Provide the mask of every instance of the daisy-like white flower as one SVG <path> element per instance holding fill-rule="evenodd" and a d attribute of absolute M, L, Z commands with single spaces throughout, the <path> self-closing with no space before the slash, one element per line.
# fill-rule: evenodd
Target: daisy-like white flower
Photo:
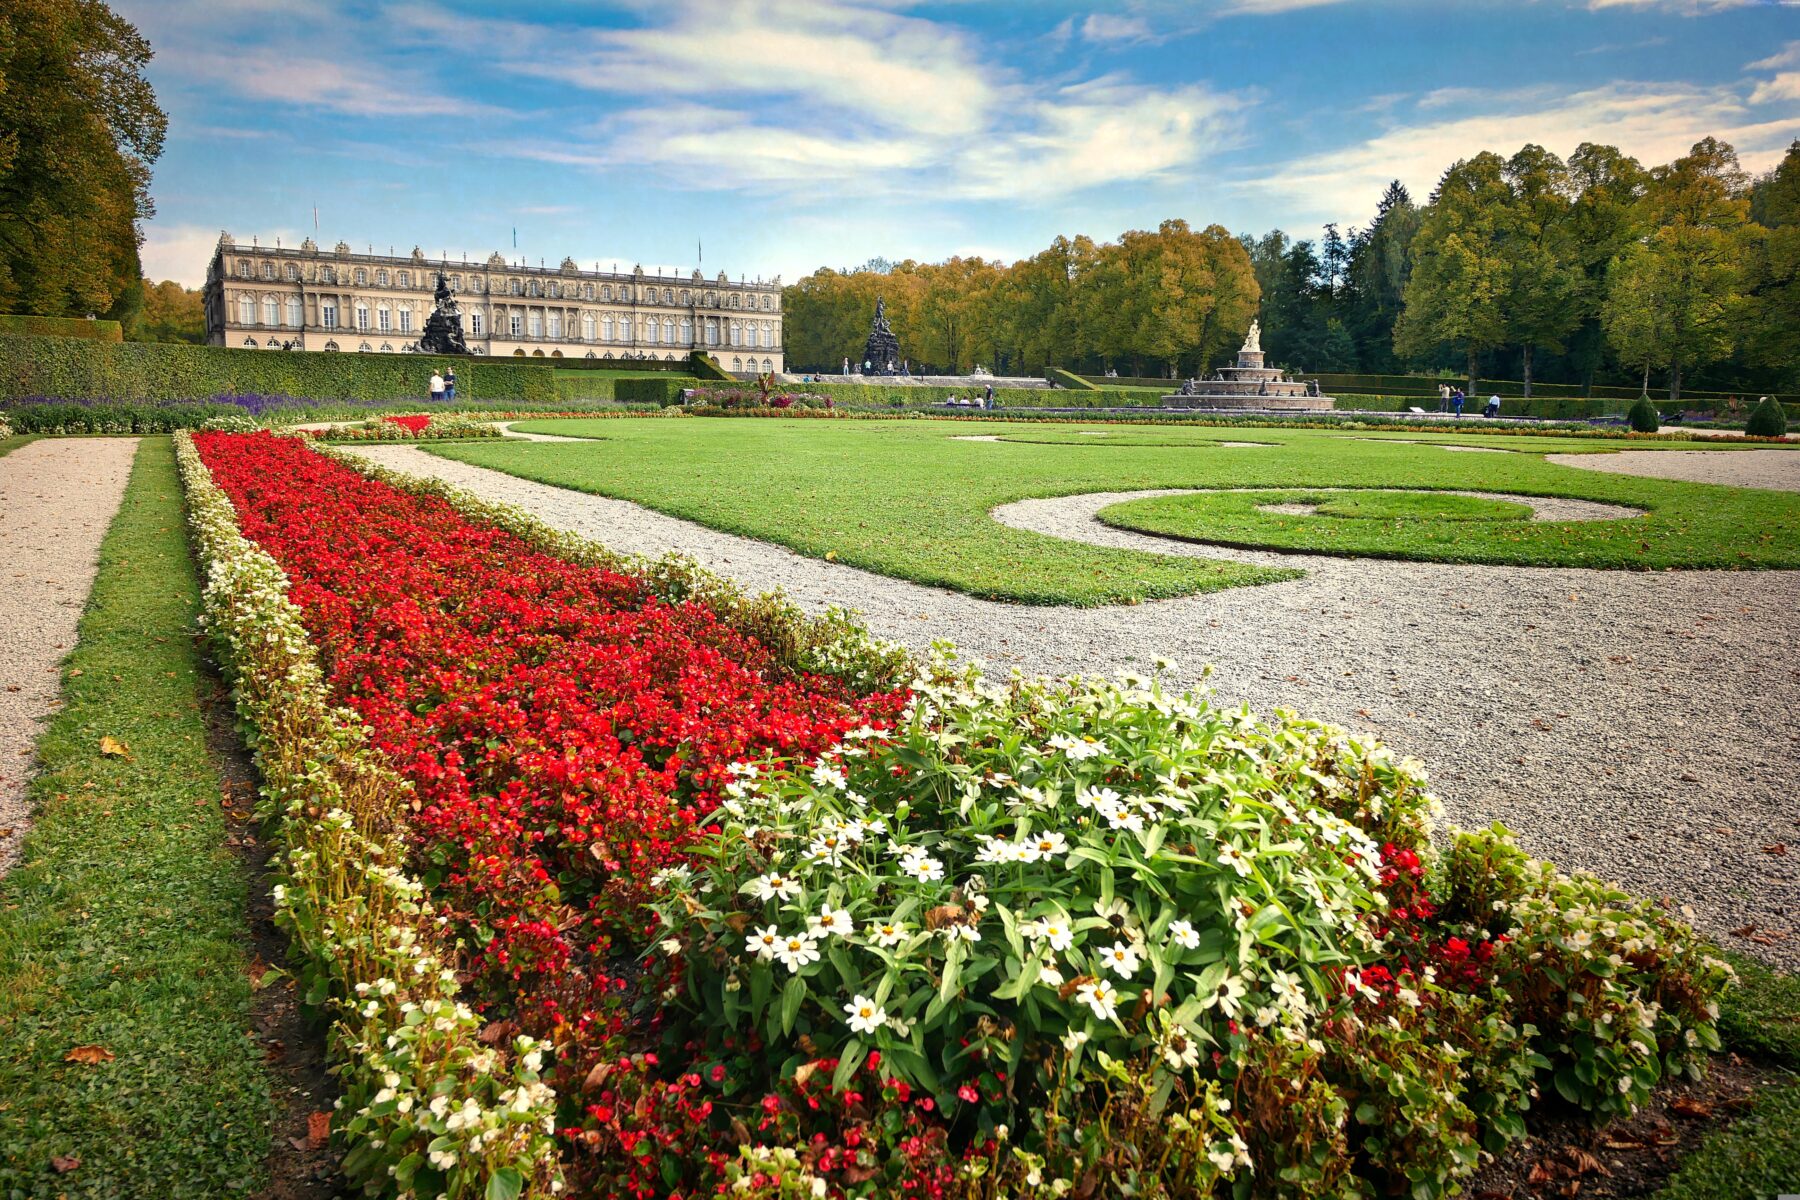
<path fill-rule="evenodd" d="M 1249 877 L 1252 869 L 1251 865 L 1254 855 L 1243 851 L 1233 844 L 1227 844 L 1222 847 L 1216 861 L 1223 865 L 1231 867 L 1242 877 Z"/>
<path fill-rule="evenodd" d="M 1199 934 L 1190 922 L 1184 919 L 1172 922 L 1168 928 L 1168 934 L 1171 945 L 1186 949 L 1196 949 L 1199 944 Z"/>
<path fill-rule="evenodd" d="M 1175 1034 L 1163 1048 L 1164 1058 L 1170 1067 L 1175 1069 L 1192 1068 L 1199 1064 L 1199 1045 L 1192 1039 L 1180 1034 Z"/>
<path fill-rule="evenodd" d="M 1271 977 L 1271 989 L 1282 1006 L 1291 1010 L 1303 1012 L 1307 1009 L 1307 996 L 1297 975 L 1281 970 L 1276 970 Z"/>
<path fill-rule="evenodd" d="M 1066 980 L 1063 973 L 1053 960 L 1046 959 L 1039 963 L 1039 984 L 1054 988 L 1060 988 Z"/>
<path fill-rule="evenodd" d="M 1087 1004 L 1097 1017 L 1103 1020 L 1114 1020 L 1116 1016 L 1119 992 L 1103 979 L 1098 979 L 1093 982 L 1080 984 L 1077 990 L 1077 998 L 1083 1003 Z"/>
<path fill-rule="evenodd" d="M 981 942 L 981 934 L 977 925 L 971 924 L 957 924 L 945 927 L 946 936 L 953 940 L 959 939 L 966 942 Z"/>
<path fill-rule="evenodd" d="M 1033 939 L 1047 942 L 1052 949 L 1059 951 L 1067 951 L 1072 944 L 1073 932 L 1068 922 L 1056 917 L 1049 917 L 1030 922 L 1023 931 Z"/>
<path fill-rule="evenodd" d="M 847 779 L 842 770 L 822 762 L 815 767 L 811 773 L 810 778 L 815 785 L 821 788 L 844 789 L 847 785 Z"/>
<path fill-rule="evenodd" d="M 1104 787 L 1093 789 L 1084 787 L 1076 792 L 1076 801 L 1079 807 L 1096 809 L 1104 813 L 1110 809 L 1121 805 L 1123 798 L 1115 789 Z"/>
<path fill-rule="evenodd" d="M 1050 802 L 1047 794 L 1040 788 L 1029 786 L 1018 786 L 1015 793 L 1019 799 L 1029 804 L 1038 805 L 1046 805 Z"/>
<path fill-rule="evenodd" d="M 908 855 L 900 864 L 902 872 L 921 882 L 935 882 L 944 879 L 944 865 L 937 859 L 921 852 L 916 852 Z"/>
<path fill-rule="evenodd" d="M 791 877 L 774 871 L 754 879 L 746 886 L 757 899 L 764 901 L 773 899 L 790 900 L 798 896 L 802 889 L 800 883 Z"/>
<path fill-rule="evenodd" d="M 896 944 L 906 936 L 905 926 L 893 921 L 878 923 L 865 927 L 866 935 L 883 947 L 890 947 Z"/>
<path fill-rule="evenodd" d="M 851 1002 L 843 1006 L 847 1016 L 847 1022 L 853 1032 L 861 1034 L 873 1033 L 887 1023 L 887 1015 L 884 1009 L 876 1005 L 874 1001 L 862 995 L 856 995 Z"/>
<path fill-rule="evenodd" d="M 834 831 L 821 834 L 815 837 L 808 847 L 807 856 L 810 861 L 833 866 L 841 865 L 843 852 L 849 842 L 838 833 Z"/>
<path fill-rule="evenodd" d="M 809 915 L 808 922 L 809 931 L 813 936 L 822 938 L 828 936 L 849 937 L 855 930 L 854 922 L 846 909 L 832 910 L 828 903 L 823 905 L 818 913 Z"/>
<path fill-rule="evenodd" d="M 855 844 L 863 841 L 869 829 L 868 825 L 862 818 L 856 818 L 844 823 L 836 831 L 846 843 Z"/>
<path fill-rule="evenodd" d="M 1129 979 L 1135 975 L 1141 964 L 1138 952 L 1134 945 L 1116 941 L 1102 952 L 1100 958 L 1104 965 L 1122 979 Z"/>
<path fill-rule="evenodd" d="M 1092 739 L 1085 737 L 1077 738 L 1064 735 L 1057 735 L 1049 739 L 1049 745 L 1060 751 L 1071 761 L 1082 761 L 1096 757 L 1104 753 L 1104 747 Z"/>
<path fill-rule="evenodd" d="M 780 940 L 775 953 L 782 963 L 788 967 L 791 973 L 797 974 L 804 966 L 820 960 L 816 939 L 809 935 L 791 935 Z"/>
<path fill-rule="evenodd" d="M 1205 1003 L 1203 1007 L 1211 1007 L 1216 1004 L 1226 1016 L 1235 1018 L 1239 1013 L 1246 990 L 1245 983 L 1241 979 L 1228 975 L 1220 982 L 1215 992 Z"/>
<path fill-rule="evenodd" d="M 1085 1030 L 1072 1030 L 1061 1037 L 1065 1049 L 1072 1051 L 1087 1042 L 1090 1036 Z"/>
<path fill-rule="evenodd" d="M 662 941 L 660 947 L 666 955 L 673 957 L 681 955 L 683 944 L 679 939 L 670 938 Z"/>
<path fill-rule="evenodd" d="M 1143 814 L 1136 807 L 1118 806 L 1104 812 L 1110 828 L 1116 830 L 1127 830 L 1134 833 L 1142 832 L 1145 826 Z"/>
<path fill-rule="evenodd" d="M 1000 863 L 1007 860 L 1009 847 L 1008 843 L 1002 839 L 991 835 L 984 835 L 982 845 L 975 855 L 975 861 L 982 863 Z"/>

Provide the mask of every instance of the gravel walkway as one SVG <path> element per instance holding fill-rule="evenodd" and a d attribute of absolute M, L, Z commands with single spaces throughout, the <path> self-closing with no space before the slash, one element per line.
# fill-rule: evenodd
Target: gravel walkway
<path fill-rule="evenodd" d="M 1056 674 L 1145 670 L 1159 654 L 1179 662 L 1176 683 L 1192 684 L 1208 662 L 1220 698 L 1265 712 L 1284 706 L 1373 734 L 1428 763 L 1453 820 L 1466 825 L 1504 819 L 1533 851 L 1691 907 L 1695 921 L 1734 946 L 1800 967 L 1800 813 L 1792 799 L 1800 762 L 1800 666 L 1778 649 L 1800 644 L 1800 572 L 1615 572 L 1405 563 L 1224 550 L 1149 538 L 1100 526 L 1091 514 L 1116 497 L 1085 496 L 1007 507 L 1006 520 L 1043 532 L 1113 546 L 1304 567 L 1305 578 L 1171 601 L 1091 609 L 1018 606 L 985 601 L 823 562 L 614 500 L 560 489 L 431 456 L 412 446 L 368 446 L 356 451 L 384 464 L 466 487 L 627 552 L 681 551 L 757 590 L 781 587 L 809 610 L 833 604 L 857 607 L 873 631 L 918 647 L 947 637 L 999 668 Z M 1728 935 L 1751 924 L 1769 946 Z"/>
<path fill-rule="evenodd" d="M 1725 452 L 1699 451 L 1626 451 L 1609 454 L 1546 454 L 1546 462 L 1589 470 L 1686 481 L 1779 490 L 1800 491 L 1800 451 L 1776 449 L 1748 449 Z"/>
<path fill-rule="evenodd" d="M 30 819 L 26 793 L 33 751 L 43 721 L 59 703 L 60 664 L 75 643 L 78 625 L 97 569 L 99 546 L 121 501 L 137 446 L 136 438 L 39 439 L 0 457 L 0 682 L 0 874 L 11 868 Z"/>

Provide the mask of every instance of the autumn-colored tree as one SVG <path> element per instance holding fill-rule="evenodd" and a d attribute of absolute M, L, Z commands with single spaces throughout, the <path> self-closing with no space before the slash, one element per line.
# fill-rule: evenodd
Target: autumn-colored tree
<path fill-rule="evenodd" d="M 98 0 L 8 0 L 0 9 L 0 309 L 55 316 L 102 314 L 131 323 L 142 300 L 138 221 L 153 214 L 149 193 L 150 165 L 161 152 L 167 121 L 143 72 L 152 50 L 137 30 Z"/>
<path fill-rule="evenodd" d="M 143 308 L 138 320 L 129 332 L 130 339 L 138 341 L 204 343 L 206 334 L 202 292 L 187 288 L 176 282 L 166 280 L 152 286 L 145 283 Z"/>

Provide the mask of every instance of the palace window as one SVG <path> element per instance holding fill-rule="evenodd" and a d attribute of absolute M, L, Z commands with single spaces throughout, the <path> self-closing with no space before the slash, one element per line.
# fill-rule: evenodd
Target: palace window
<path fill-rule="evenodd" d="M 548 336 L 554 340 L 562 338 L 562 319 L 560 313 L 553 312 L 548 315 Z"/>
<path fill-rule="evenodd" d="M 521 280 L 515 278 L 510 280 L 508 289 L 511 295 L 519 295 L 523 294 L 523 285 Z"/>
<path fill-rule="evenodd" d="M 483 289 L 483 281 L 481 277 L 477 276 L 471 276 L 469 282 L 469 290 L 473 293 L 480 293 Z"/>
<path fill-rule="evenodd" d="M 544 294 L 543 285 L 540 280 L 533 279 L 530 284 L 530 294 L 535 297 L 542 297 Z"/>
<path fill-rule="evenodd" d="M 404 333 L 410 333 L 413 329 L 413 313 L 411 309 L 403 308 L 398 311 L 399 330 Z"/>
<path fill-rule="evenodd" d="M 285 267 L 285 278 L 289 281 L 297 282 L 300 277 L 300 272 L 297 264 L 289 263 Z"/>
<path fill-rule="evenodd" d="M 376 280 L 377 284 L 384 287 L 389 284 L 389 272 L 385 269 L 379 269 L 376 273 Z"/>
<path fill-rule="evenodd" d="M 481 313 L 477 312 L 471 314 L 470 321 L 471 327 L 470 331 L 472 336 L 479 337 L 483 335 L 483 317 Z"/>
<path fill-rule="evenodd" d="M 729 344 L 735 347 L 740 344 L 740 325 L 735 321 L 730 323 L 729 328 Z"/>
<path fill-rule="evenodd" d="M 242 325 L 251 325 L 256 323 L 255 302 L 251 296 L 239 296 L 238 305 L 238 323 Z"/>
<path fill-rule="evenodd" d="M 740 297 L 735 293 L 730 295 L 729 300 L 729 306 L 734 309 L 740 308 Z"/>
<path fill-rule="evenodd" d="M 288 297 L 286 308 L 286 324 L 290 327 L 299 328 L 303 323 L 303 307 L 301 298 L 297 296 Z"/>
<path fill-rule="evenodd" d="M 594 299 L 594 285 L 591 283 L 585 283 L 582 288 L 582 297 L 590 301 Z"/>
<path fill-rule="evenodd" d="M 656 343 L 659 339 L 659 324 L 654 318 L 645 318 L 644 322 L 643 335 L 645 342 Z"/>
<path fill-rule="evenodd" d="M 674 304 L 674 296 L 673 289 L 664 288 L 663 293 L 663 302 L 666 304 Z"/>
<path fill-rule="evenodd" d="M 319 278 L 321 282 L 329 284 L 336 284 L 336 278 L 335 267 L 328 265 L 320 267 Z"/>
<path fill-rule="evenodd" d="M 390 332 L 392 328 L 392 318 L 391 309 L 385 304 L 379 305 L 376 314 L 377 328 L 383 332 Z"/>
<path fill-rule="evenodd" d="M 279 324 L 280 308 L 278 297 L 268 296 L 263 299 L 263 324 L 269 326 L 275 326 Z"/>
<path fill-rule="evenodd" d="M 680 344 L 689 345 L 693 345 L 692 328 L 692 324 L 691 320 L 687 318 L 683 318 L 680 323 Z"/>
<path fill-rule="evenodd" d="M 244 346 L 247 348 L 257 348 L 258 344 L 253 337 L 246 337 L 244 341 Z"/>
<path fill-rule="evenodd" d="M 356 328 L 361 331 L 367 331 L 370 326 L 370 315 L 367 306 L 359 303 L 354 307 L 354 316 Z"/>
<path fill-rule="evenodd" d="M 368 271 L 364 268 L 356 268 L 354 272 L 354 281 L 356 285 L 362 286 L 366 286 L 368 282 Z"/>
<path fill-rule="evenodd" d="M 610 285 L 602 285 L 600 289 L 600 299 L 604 301 L 609 301 L 613 298 L 612 293 L 612 289 Z"/>
<path fill-rule="evenodd" d="M 530 336 L 534 338 L 539 338 L 543 336 L 543 318 L 541 314 L 537 312 L 532 312 L 529 317 Z"/>
<path fill-rule="evenodd" d="M 410 272 L 406 271 L 401 271 L 397 273 L 396 280 L 397 286 L 404 288 L 411 288 L 411 279 Z"/>
<path fill-rule="evenodd" d="M 238 260 L 236 273 L 241 278 L 249 278 L 251 275 L 250 265 L 248 260 Z"/>
<path fill-rule="evenodd" d="M 719 341 L 719 329 L 717 319 L 710 319 L 705 324 L 707 345 L 712 346 L 717 346 Z"/>
<path fill-rule="evenodd" d="M 663 341 L 670 344 L 675 344 L 676 327 L 675 322 L 672 318 L 665 318 L 662 324 Z"/>
<path fill-rule="evenodd" d="M 512 337 L 518 337 L 522 335 L 523 329 L 523 317 L 519 314 L 515 313 L 510 315 L 509 326 Z"/>
<path fill-rule="evenodd" d="M 691 292 L 687 289 L 683 289 L 680 294 L 680 303 L 684 306 L 691 306 Z"/>
<path fill-rule="evenodd" d="M 548 294 L 553 298 L 560 298 L 562 294 L 560 282 L 552 281 L 548 285 Z"/>
<path fill-rule="evenodd" d="M 773 371 L 774 367 L 771 359 L 765 357 L 762 361 L 762 369 L 766 372 Z"/>
<path fill-rule="evenodd" d="M 609 312 L 601 317 L 601 336 L 603 341 L 610 342 L 614 340 L 615 333 L 613 316 Z"/>
<path fill-rule="evenodd" d="M 340 349 L 339 345 L 333 340 L 327 342 L 323 348 L 326 352 L 338 352 Z"/>
<path fill-rule="evenodd" d="M 264 261 L 260 265 L 260 274 L 263 279 L 268 280 L 274 278 L 274 266 L 272 262 Z"/>
<path fill-rule="evenodd" d="M 358 350 L 360 352 L 372 352 L 372 347 L 370 343 L 365 341 L 359 345 Z"/>
<path fill-rule="evenodd" d="M 590 312 L 581 317 L 582 341 L 591 342 L 595 339 L 595 318 Z"/>
<path fill-rule="evenodd" d="M 338 312 L 336 302 L 328 299 L 321 302 L 320 310 L 322 326 L 326 329 L 336 329 L 338 322 Z M 337 349 L 334 344 L 327 349 Z"/>
<path fill-rule="evenodd" d="M 772 296 L 764 294 L 761 299 L 761 308 L 765 311 L 770 311 L 772 307 Z"/>
<path fill-rule="evenodd" d="M 734 356 L 732 360 L 732 371 L 743 371 L 742 358 L 738 356 Z"/>

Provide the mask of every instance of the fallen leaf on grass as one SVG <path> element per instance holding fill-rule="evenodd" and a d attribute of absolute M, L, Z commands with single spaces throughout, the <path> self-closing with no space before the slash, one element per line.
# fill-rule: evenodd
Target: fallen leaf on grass
<path fill-rule="evenodd" d="M 82 1164 L 78 1156 L 54 1156 L 51 1160 L 51 1166 L 57 1174 L 65 1174 L 78 1168 Z"/>
<path fill-rule="evenodd" d="M 308 1115 L 308 1149 L 317 1150 L 324 1148 L 329 1140 L 331 1117 L 330 1111 L 315 1111 Z"/>
<path fill-rule="evenodd" d="M 104 756 L 126 758 L 130 758 L 130 749 L 127 744 L 110 736 L 102 736 L 99 743 L 99 753 Z"/>
<path fill-rule="evenodd" d="M 113 1060 L 115 1056 L 113 1052 L 101 1046 L 95 1045 L 88 1045 L 74 1047 L 65 1057 L 65 1061 L 74 1062 L 89 1065 L 96 1065 L 100 1063 Z"/>
<path fill-rule="evenodd" d="M 1713 1114 L 1713 1105 L 1687 1097 L 1678 1097 L 1670 1101 L 1669 1108 L 1672 1113 L 1685 1118 L 1698 1120 L 1710 1118 Z"/>

